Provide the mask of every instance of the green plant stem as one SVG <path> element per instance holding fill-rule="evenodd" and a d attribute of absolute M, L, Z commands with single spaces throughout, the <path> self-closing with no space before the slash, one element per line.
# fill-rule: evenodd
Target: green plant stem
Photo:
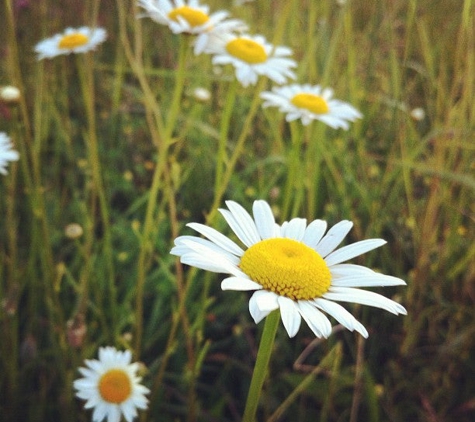
<path fill-rule="evenodd" d="M 302 131 L 298 122 L 291 122 L 290 126 L 291 132 L 291 144 L 288 163 L 288 170 L 283 195 L 283 204 L 281 214 L 281 218 L 289 218 L 290 204 L 294 203 L 294 212 L 298 205 L 296 202 L 300 196 L 301 190 L 303 185 L 302 180 L 301 169 L 302 165 L 301 160 L 301 150 L 303 141 L 302 138 Z"/>
<path fill-rule="evenodd" d="M 153 227 L 155 220 L 154 216 L 158 197 L 161 187 L 161 178 L 167 167 L 168 159 L 168 150 L 173 141 L 172 138 L 173 133 L 179 113 L 181 99 L 184 87 L 186 58 L 188 49 L 188 40 L 183 35 L 180 39 L 180 44 L 178 62 L 175 85 L 169 112 L 167 116 L 166 123 L 163 130 L 161 142 L 156 146 L 159 148 L 158 161 L 154 173 L 151 187 L 150 188 L 143 228 L 142 232 L 141 247 L 138 258 L 136 292 L 135 351 L 137 358 L 140 356 L 143 328 L 143 295 L 146 275 L 147 265 L 152 248 L 152 244 L 151 235 L 156 232 Z"/>
<path fill-rule="evenodd" d="M 196 358 L 194 353 L 193 334 L 189 322 L 188 316 L 186 312 L 186 303 L 187 289 L 184 283 L 183 267 L 180 261 L 176 258 L 175 263 L 175 269 L 177 289 L 179 300 L 178 314 L 180 318 L 185 336 L 187 354 L 188 362 L 187 360 L 188 369 L 191 375 L 188 387 L 188 397 L 187 404 L 188 408 L 187 415 L 187 421 L 192 422 L 196 420 L 196 405 L 197 401 L 196 390 L 196 381 L 199 372 L 199 368 L 196 364 Z M 168 170 L 164 173 L 166 184 L 166 194 L 167 192 L 171 232 L 172 238 L 176 239 L 179 235 L 179 226 L 177 216 L 177 210 L 173 187 L 170 174 Z"/>
<path fill-rule="evenodd" d="M 210 209 L 211 210 L 207 217 L 208 224 L 214 217 L 231 178 L 233 172 L 237 162 L 243 151 L 246 139 L 251 129 L 253 120 L 257 112 L 258 106 L 260 102 L 260 94 L 266 81 L 266 78 L 261 78 L 256 85 L 254 97 L 253 97 L 250 108 L 233 152 L 227 166 L 226 170 L 223 174 L 221 180 L 217 180 L 218 184 L 215 189 L 215 194 L 214 201 Z"/>
<path fill-rule="evenodd" d="M 226 151 L 231 117 L 233 109 L 235 104 L 238 82 L 236 78 L 234 78 L 229 87 L 220 123 L 220 129 L 218 151 L 216 163 L 215 191 L 217 191 L 223 174 L 223 168 L 227 162 L 227 155 Z"/>
<path fill-rule="evenodd" d="M 308 181 L 306 199 L 307 204 L 306 209 L 306 214 L 309 219 L 314 219 L 317 211 L 317 204 L 321 203 L 319 196 L 318 198 L 321 173 L 322 154 L 320 150 L 325 148 L 325 128 L 324 124 L 311 124 L 306 130 L 307 133 L 308 145 L 305 156 L 306 156 L 305 162 L 306 176 Z"/>
<path fill-rule="evenodd" d="M 358 411 L 362 400 L 364 385 L 363 387 L 364 362 L 364 347 L 365 341 L 362 336 L 358 336 L 357 345 L 357 357 L 355 374 L 354 389 L 349 422 L 356 422 L 358 419 Z"/>
<path fill-rule="evenodd" d="M 77 64 L 84 104 L 85 105 L 87 120 L 87 146 L 89 162 L 91 168 L 95 191 L 99 201 L 99 206 L 104 233 L 104 240 L 103 249 L 106 262 L 108 277 L 109 302 L 111 319 L 111 339 L 113 343 L 118 336 L 118 326 L 114 323 L 117 312 L 117 290 L 115 284 L 115 278 L 109 210 L 103 178 L 99 153 L 96 127 L 95 108 L 95 95 L 92 58 L 90 54 L 77 56 Z M 84 288 L 84 292 L 87 292 L 87 288 Z"/>
<path fill-rule="evenodd" d="M 263 385 L 268 372 L 268 367 L 280 318 L 280 314 L 279 310 L 275 310 L 266 317 L 255 365 L 251 381 L 242 421 L 245 422 L 255 422 L 256 418 L 256 414 Z"/>

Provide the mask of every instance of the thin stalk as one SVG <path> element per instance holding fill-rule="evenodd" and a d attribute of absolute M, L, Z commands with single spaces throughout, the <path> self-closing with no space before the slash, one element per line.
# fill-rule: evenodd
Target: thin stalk
<path fill-rule="evenodd" d="M 301 163 L 300 159 L 302 144 L 302 132 L 299 127 L 299 123 L 291 122 L 290 126 L 291 132 L 291 143 L 290 152 L 288 155 L 288 169 L 286 181 L 283 194 L 283 204 L 281 214 L 282 219 L 288 218 L 291 204 L 295 203 L 302 186 Z M 295 204 L 294 209 L 298 208 L 298 204 Z"/>
<path fill-rule="evenodd" d="M 54 321 L 58 326 L 62 326 L 63 322 L 59 301 L 52 285 L 54 263 L 51 246 L 51 239 L 44 196 L 44 191 L 41 181 L 41 162 L 40 158 L 41 134 L 40 128 L 36 128 L 34 140 L 30 119 L 30 113 L 27 106 L 23 80 L 19 58 L 16 31 L 16 21 L 11 0 L 6 0 L 5 5 L 6 11 L 8 55 L 8 67 L 13 85 L 20 89 L 21 94 L 19 102 L 19 109 L 17 137 L 15 140 L 20 151 L 20 164 L 25 182 L 30 207 L 34 216 L 31 229 L 31 239 L 32 245 L 41 245 L 41 247 L 32 247 L 32 251 L 38 252 L 41 269 L 40 273 L 43 277 L 46 293 L 45 301 L 50 321 Z M 37 94 L 41 98 L 43 94 L 42 84 L 39 84 Z M 41 114 L 41 107 L 37 107 L 35 114 Z M 39 79 L 42 80 L 42 67 L 40 67 Z M 32 261 L 36 258 L 33 252 L 31 256 Z M 40 104 L 41 99 L 35 103 Z M 34 274 L 38 273 L 37 267 Z M 39 122 L 38 118 L 35 123 Z"/>
<path fill-rule="evenodd" d="M 325 148 L 324 142 L 325 128 L 323 124 L 312 124 L 306 129 L 307 133 L 308 145 L 306 154 L 306 174 L 308 182 L 306 199 L 307 203 L 306 210 L 306 214 L 309 219 L 314 219 L 317 211 L 317 205 L 321 202 L 318 196 L 321 176 L 321 168 L 322 156 L 319 152 L 320 148 Z"/>
<path fill-rule="evenodd" d="M 230 122 L 235 103 L 238 83 L 237 79 L 234 78 L 229 87 L 227 96 L 221 119 L 220 126 L 219 142 L 218 147 L 218 152 L 216 160 L 216 165 L 215 190 L 217 192 L 223 172 L 223 167 L 225 167 L 227 160 L 227 155 L 226 150 L 229 132 Z"/>
<path fill-rule="evenodd" d="M 211 207 L 211 210 L 207 217 L 208 224 L 213 219 L 228 185 L 237 162 L 243 151 L 245 142 L 249 133 L 260 102 L 260 95 L 266 81 L 265 78 L 261 78 L 257 83 L 254 96 L 248 113 L 234 150 L 232 154 L 227 167 L 221 179 L 219 184 L 215 189 L 215 194 L 214 201 Z"/>
<path fill-rule="evenodd" d="M 276 334 L 280 318 L 280 314 L 279 310 L 275 310 L 266 317 L 265 323 L 261 338 L 255 365 L 248 394 L 242 421 L 245 422 L 256 422 L 256 414 L 263 385 L 268 372 L 268 368 Z"/>
<path fill-rule="evenodd" d="M 196 420 L 196 405 L 197 401 L 195 384 L 198 374 L 198 369 L 196 366 L 196 360 L 194 352 L 192 333 L 186 311 L 186 297 L 187 290 L 184 284 L 184 277 L 182 264 L 177 258 L 175 261 L 175 268 L 177 288 L 179 299 L 179 314 L 185 336 L 188 361 L 187 363 L 191 374 L 191 378 L 188 387 L 187 404 L 188 408 L 187 415 L 187 421 L 192 422 Z M 168 197 L 169 213 L 171 229 L 171 234 L 173 239 L 177 238 L 179 234 L 179 226 L 177 216 L 177 209 L 169 169 L 167 168 L 164 174 L 165 178 Z"/>
<path fill-rule="evenodd" d="M 18 246 L 18 219 L 15 212 L 16 198 L 15 194 L 17 186 L 17 169 L 12 166 L 9 177 L 10 179 L 6 185 L 5 208 L 5 229 L 7 240 L 7 250 L 0 255 L 8 257 L 0 265 L 0 271 L 2 270 L 6 273 L 6 278 L 0 281 L 0 294 L 3 311 L 0 317 L 0 322 L 4 328 L 3 338 L 5 338 L 0 347 L 0 353 L 4 356 L 5 372 L 4 381 L 9 386 L 5 393 L 7 401 L 10 405 L 7 408 L 5 413 L 8 415 L 8 408 L 12 409 L 10 419 L 17 410 L 19 378 L 19 328 L 18 303 L 20 292 L 20 285 L 17 280 L 18 277 L 16 269 L 18 266 L 17 258 Z"/>
<path fill-rule="evenodd" d="M 364 350 L 365 340 L 362 336 L 358 336 L 357 345 L 357 356 L 355 376 L 354 390 L 353 397 L 350 414 L 350 422 L 356 422 L 358 419 L 358 412 L 363 394 L 364 355 Z"/>
<path fill-rule="evenodd" d="M 89 163 L 91 167 L 94 184 L 95 192 L 99 200 L 99 206 L 104 233 L 104 243 L 103 248 L 107 266 L 110 310 L 110 315 L 117 316 L 117 290 L 115 284 L 115 274 L 113 261 L 112 240 L 110 222 L 109 210 L 103 178 L 99 153 L 96 127 L 95 108 L 95 95 L 93 69 L 93 63 L 89 54 L 77 57 L 78 72 L 80 80 L 80 84 L 87 117 L 87 148 L 89 156 Z M 112 326 L 112 342 L 116 339 L 118 335 L 116 323 L 111 322 Z M 112 322 L 116 319 L 112 317 Z"/>
<path fill-rule="evenodd" d="M 139 253 L 137 270 L 136 297 L 135 310 L 136 308 L 135 341 L 135 351 L 137 358 L 140 356 L 143 328 L 143 293 L 144 289 L 148 258 L 151 252 L 152 248 L 151 234 L 156 232 L 153 227 L 155 220 L 154 218 L 158 195 L 162 186 L 161 178 L 167 167 L 168 159 L 168 151 L 169 147 L 172 143 L 172 136 L 179 113 L 181 99 L 184 87 L 185 77 L 185 69 L 188 46 L 188 41 L 186 37 L 180 37 L 180 44 L 178 62 L 175 85 L 169 112 L 167 116 L 166 123 L 162 133 L 161 146 L 158 156 L 158 160 L 153 177 L 152 184 L 149 191 L 149 195 L 143 227 L 141 243 L 141 248 Z"/>

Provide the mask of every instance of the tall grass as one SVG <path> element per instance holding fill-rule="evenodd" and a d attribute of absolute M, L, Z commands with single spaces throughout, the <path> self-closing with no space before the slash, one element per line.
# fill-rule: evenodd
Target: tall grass
<path fill-rule="evenodd" d="M 363 263 L 407 280 L 407 288 L 390 290 L 409 311 L 404 320 L 374 309 L 353 309 L 371 333 L 366 341 L 349 332 L 338 331 L 326 341 L 317 341 L 306 327 L 292 340 L 279 330 L 258 417 L 263 421 L 470 421 L 475 413 L 475 326 L 474 161 L 475 107 L 475 6 L 471 0 L 349 1 L 254 1 L 238 7 L 218 0 L 208 2 L 213 10 L 225 8 L 276 44 L 290 45 L 299 64 L 298 82 L 334 87 L 337 97 L 351 103 L 365 115 L 346 132 L 332 130 L 317 122 L 307 127 L 287 123 L 276 109 L 262 109 L 258 93 L 272 84 L 262 77 L 257 86 L 245 89 L 234 82 L 230 69 L 215 69 L 206 55 L 193 56 L 188 37 L 180 37 L 148 19 L 137 19 L 137 5 L 130 0 L 24 2 L 8 0 L 0 8 L 0 84 L 19 87 L 23 96 L 18 104 L 0 104 L 0 131 L 8 132 L 21 156 L 0 181 L 0 284 L 2 337 L 0 343 L 0 419 L 5 421 L 90 420 L 90 415 L 74 397 L 72 384 L 84 359 L 95 357 L 99 346 L 111 345 L 132 350 L 136 359 L 144 363 L 144 383 L 152 390 L 149 407 L 141 421 L 239 421 L 243 411 L 262 325 L 255 326 L 248 315 L 246 294 L 219 291 L 219 276 L 183 267 L 168 253 L 175 237 L 188 232 L 185 223 L 198 220 L 230 234 L 215 210 L 230 198 L 249 208 L 255 198 L 268 199 L 280 221 L 290 217 L 322 218 L 331 223 L 350 218 L 355 224 L 351 240 L 382 236 L 389 242 L 379 253 L 366 256 Z M 97 52 L 37 62 L 32 49 L 37 42 L 69 26 L 100 25 L 108 30 L 108 39 Z M 202 86 L 212 93 L 210 101 L 197 101 L 192 92 Z M 68 236 L 64 229 L 74 222 L 84 229 L 81 237 Z M 412 112 L 416 107 L 425 111 L 421 120 Z"/>

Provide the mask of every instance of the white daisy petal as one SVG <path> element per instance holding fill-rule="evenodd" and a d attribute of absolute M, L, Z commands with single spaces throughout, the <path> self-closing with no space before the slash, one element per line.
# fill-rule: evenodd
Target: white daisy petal
<path fill-rule="evenodd" d="M 332 286 L 339 287 L 367 287 L 388 286 L 407 285 L 404 281 L 398 278 L 386 275 L 375 273 L 372 275 L 359 275 L 349 276 L 338 278 L 333 280 Z"/>
<path fill-rule="evenodd" d="M 271 292 L 263 290 L 258 290 L 253 293 L 250 299 L 249 304 L 249 309 L 250 313 L 256 324 L 260 322 L 264 318 L 271 312 L 279 308 L 279 305 L 277 299 L 278 296 Z"/>
<path fill-rule="evenodd" d="M 222 234 L 216 230 L 210 227 L 197 223 L 190 223 L 186 225 L 191 228 L 200 233 L 219 246 L 230 253 L 238 256 L 242 256 L 244 252 L 239 246 L 227 237 Z"/>
<path fill-rule="evenodd" d="M 333 279 L 341 277 L 351 276 L 356 275 L 372 275 L 376 273 L 369 268 L 363 266 L 352 264 L 337 264 L 331 266 L 330 269 Z"/>
<path fill-rule="evenodd" d="M 279 305 L 281 316 L 282 321 L 285 328 L 290 338 L 294 337 L 298 331 L 301 323 L 301 317 L 296 304 L 293 300 L 283 296 L 278 296 L 277 300 Z"/>
<path fill-rule="evenodd" d="M 325 257 L 333 251 L 341 242 L 351 229 L 353 225 L 352 221 L 343 220 L 332 227 L 314 249 L 323 257 Z"/>
<path fill-rule="evenodd" d="M 260 309 L 266 311 L 272 311 L 280 307 L 277 300 L 280 296 L 270 291 L 264 290 L 259 290 L 254 293 L 255 300 Z M 262 294 L 257 294 L 258 292 L 262 292 Z"/>
<path fill-rule="evenodd" d="M 102 421 L 106 416 L 107 418 L 110 411 L 111 411 L 110 406 L 102 403 L 101 403 L 95 407 L 93 413 L 93 420 L 94 422 L 98 421 Z"/>
<path fill-rule="evenodd" d="M 265 310 L 260 310 L 257 305 L 252 296 L 249 302 L 249 311 L 251 316 L 256 324 L 257 324 L 270 314 L 273 311 Z"/>
<path fill-rule="evenodd" d="M 355 257 L 363 254 L 369 251 L 377 248 L 387 243 L 384 239 L 369 239 L 361 241 L 345 246 L 331 253 L 325 257 L 325 261 L 329 266 L 337 264 L 346 261 Z"/>
<path fill-rule="evenodd" d="M 260 239 L 254 222 L 251 217 L 247 214 L 239 213 L 239 208 L 234 208 L 237 213 L 236 215 L 230 211 L 223 209 L 219 210 L 225 219 L 228 224 L 241 241 L 248 247 L 249 247 L 261 240 Z"/>
<path fill-rule="evenodd" d="M 107 420 L 107 422 L 120 422 L 122 412 L 121 411 L 119 408 L 119 406 L 113 406 L 108 409 Z"/>
<path fill-rule="evenodd" d="M 308 301 L 299 300 L 298 305 L 299 311 L 303 318 L 304 318 L 308 325 L 317 337 L 321 337 L 328 338 L 332 331 L 332 327 L 330 322 L 327 317 L 323 314 Z"/>
<path fill-rule="evenodd" d="M 221 289 L 224 290 L 249 291 L 252 290 L 256 290 L 263 289 L 261 285 L 247 278 L 239 277 L 230 277 L 225 279 L 221 283 Z"/>
<path fill-rule="evenodd" d="M 327 228 L 327 224 L 325 220 L 318 220 L 318 219 L 313 221 L 308 225 L 306 229 L 303 237 L 302 242 L 311 247 L 315 248 L 322 238 Z"/>
<path fill-rule="evenodd" d="M 274 237 L 275 220 L 271 209 L 269 205 L 266 201 L 259 200 L 254 202 L 253 207 L 253 214 L 256 227 L 261 239 L 265 239 L 269 238 Z"/>
<path fill-rule="evenodd" d="M 368 338 L 368 333 L 364 326 L 350 313 L 342 306 L 340 304 L 321 298 L 317 298 L 312 302 L 318 307 L 330 315 L 346 328 L 351 331 L 355 330 L 360 333 L 363 337 Z"/>
<path fill-rule="evenodd" d="M 306 227 L 306 219 L 300 218 L 294 218 L 288 222 L 284 222 L 282 226 L 282 236 L 288 238 L 300 241 L 303 239 Z"/>
<path fill-rule="evenodd" d="M 209 256 L 204 257 L 202 254 L 194 252 L 190 252 L 185 254 L 180 257 L 180 262 L 186 265 L 193 266 L 198 268 L 216 273 L 224 273 L 231 274 L 238 277 L 244 276 L 241 270 L 237 267 L 228 261 L 223 257 L 216 254 L 209 254 Z"/>
<path fill-rule="evenodd" d="M 397 315 L 400 314 L 407 314 L 407 312 L 403 306 L 396 302 L 374 292 L 361 290 L 355 288 L 341 287 L 332 287 L 328 292 L 323 295 L 323 298 L 330 300 L 340 301 L 354 303 L 380 308 Z"/>
<path fill-rule="evenodd" d="M 212 242 L 205 239 L 200 238 L 191 236 L 182 236 L 177 238 L 175 242 L 177 244 L 176 248 L 186 248 L 184 253 L 191 252 L 195 252 L 201 254 L 204 256 L 223 257 L 226 261 L 238 266 L 240 262 L 240 258 L 224 250 L 219 246 Z"/>

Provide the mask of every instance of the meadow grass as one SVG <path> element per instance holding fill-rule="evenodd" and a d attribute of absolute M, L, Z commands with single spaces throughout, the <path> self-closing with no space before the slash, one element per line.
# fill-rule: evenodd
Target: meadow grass
<path fill-rule="evenodd" d="M 306 326 L 292 340 L 279 328 L 259 410 L 258 421 L 470 421 L 475 413 L 474 303 L 475 299 L 475 165 L 475 6 L 471 0 L 255 1 L 237 7 L 220 0 L 207 1 L 213 10 L 226 9 L 275 44 L 293 48 L 299 82 L 333 87 L 337 97 L 354 105 L 364 115 L 346 131 L 332 129 L 317 121 L 308 126 L 286 122 L 282 113 L 272 108 L 262 109 L 259 93 L 272 85 L 265 77 L 247 89 L 236 83 L 230 68 L 214 68 L 208 55 L 193 56 L 188 36 L 179 36 L 149 19 L 137 19 L 138 6 L 129 0 L 24 2 L 7 0 L 0 10 L 0 85 L 16 85 L 23 95 L 17 104 L 0 103 L 0 130 L 10 134 L 21 159 L 9 165 L 9 175 L 0 178 L 0 284 L 2 337 L 0 343 L 0 421 L 88 421 L 91 417 L 73 393 L 72 384 L 84 359 L 94 358 L 100 345 L 130 349 L 143 366 L 144 384 L 151 389 L 149 409 L 141 414 L 141 421 L 241 421 L 263 323 L 256 326 L 249 317 L 247 293 L 220 291 L 221 276 L 183 266 L 169 252 L 177 235 L 192 233 L 184 225 L 195 220 L 231 234 L 217 210 L 229 198 L 249 208 L 256 198 L 268 200 L 280 222 L 291 217 L 322 218 L 333 224 L 345 218 L 355 222 L 349 241 L 381 236 L 389 243 L 378 252 L 355 261 L 407 280 L 407 287 L 387 289 L 409 312 L 403 319 L 376 309 L 353 307 L 352 311 L 371 333 L 368 340 L 348 331 L 338 331 L 327 340 L 317 340 Z M 107 40 L 96 52 L 37 61 L 33 49 L 37 42 L 68 27 L 101 25 L 109 32 Z M 209 89 L 211 99 L 198 101 L 193 94 L 196 87 Z M 65 229 L 75 222 L 82 227 L 82 236 L 67 235 Z"/>

